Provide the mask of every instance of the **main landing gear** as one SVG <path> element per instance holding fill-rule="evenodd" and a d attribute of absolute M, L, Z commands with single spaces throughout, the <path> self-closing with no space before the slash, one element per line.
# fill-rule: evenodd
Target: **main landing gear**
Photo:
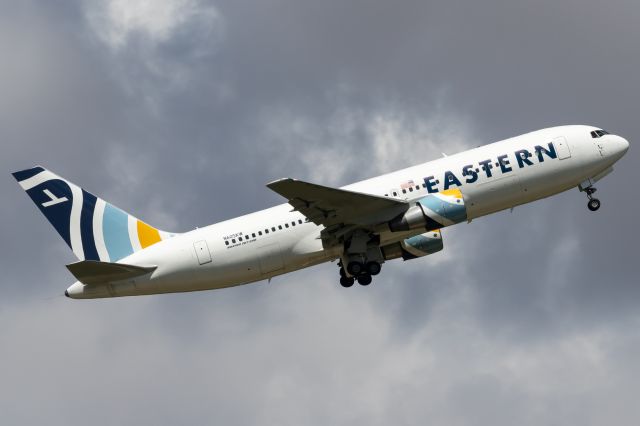
<path fill-rule="evenodd" d="M 372 276 L 378 275 L 381 270 L 381 264 L 375 261 L 369 261 L 365 263 L 357 261 L 352 261 L 347 264 L 346 272 L 340 261 L 340 284 L 344 287 L 350 287 L 355 283 L 356 279 L 360 285 L 365 286 L 369 285 L 372 281 Z"/>
<path fill-rule="evenodd" d="M 596 191 L 596 188 L 591 187 L 587 187 L 584 191 L 586 192 L 588 199 L 589 197 L 588 205 L 588 209 L 591 211 L 597 211 L 600 207 L 601 204 L 599 200 L 593 197 L 593 193 L 597 192 Z"/>
<path fill-rule="evenodd" d="M 340 284 L 344 287 L 351 287 L 356 280 L 360 285 L 365 286 L 369 285 L 372 281 L 372 276 L 378 275 L 381 271 L 381 265 L 385 260 L 382 252 L 380 248 L 380 240 L 379 236 L 371 234 L 363 230 L 356 230 L 344 244 L 344 251 L 339 263 L 340 271 Z"/>

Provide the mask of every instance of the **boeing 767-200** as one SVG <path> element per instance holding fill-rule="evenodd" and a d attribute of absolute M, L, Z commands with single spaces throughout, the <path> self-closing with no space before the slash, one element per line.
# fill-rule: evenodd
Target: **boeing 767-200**
<path fill-rule="evenodd" d="M 612 171 L 612 166 L 629 150 L 627 140 L 596 127 L 573 125 L 543 129 L 339 188 L 334 188 L 289 178 L 273 181 L 266 186 L 288 200 L 284 204 L 184 233 L 164 232 L 134 217 L 42 167 L 34 167 L 12 174 L 80 260 L 67 266 L 77 281 L 64 292 L 70 298 L 85 299 L 218 289 L 259 281 L 328 261 L 338 260 L 341 286 L 349 287 L 355 283 L 367 286 L 381 271 L 384 262 L 399 258 L 409 260 L 435 253 L 443 248 L 441 229 L 445 227 L 550 196 L 575 187 L 586 193 L 589 210 L 598 210 L 601 201 L 593 197 L 595 183 Z"/>

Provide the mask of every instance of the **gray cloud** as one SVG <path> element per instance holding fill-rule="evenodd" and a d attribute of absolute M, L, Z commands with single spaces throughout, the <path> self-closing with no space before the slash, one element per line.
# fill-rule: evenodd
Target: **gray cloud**
<path fill-rule="evenodd" d="M 443 231 L 446 251 L 421 260 L 389 263 L 370 288 L 340 289 L 335 265 L 323 265 L 258 284 L 219 291 L 73 303 L 60 295 L 72 279 L 62 264 L 73 261 L 72 255 L 7 173 L 38 162 L 161 228 L 183 231 L 282 202 L 262 184 L 286 175 L 337 186 L 544 126 L 568 123 L 593 123 L 633 140 L 640 130 L 637 120 L 640 7 L 633 2 L 445 2 L 258 2 L 254 4 L 178 0 L 155 5 L 151 14 L 142 2 L 1 2 L 0 27 L 0 135 L 3 202 L 0 206 L 2 297 L 0 304 L 0 411 L 6 424 L 173 424 L 178 423 L 271 424 L 422 424 L 538 424 L 542 423 L 635 424 L 639 349 L 637 304 L 640 297 L 635 270 L 638 202 L 633 198 L 640 153 L 633 146 L 614 173 L 598 184 L 603 209 L 590 215 L 584 195 L 574 191 Z"/>

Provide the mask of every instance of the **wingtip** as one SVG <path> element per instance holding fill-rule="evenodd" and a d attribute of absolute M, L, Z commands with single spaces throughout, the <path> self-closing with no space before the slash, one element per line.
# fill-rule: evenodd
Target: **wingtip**
<path fill-rule="evenodd" d="M 281 178 L 276 180 L 275 180 L 266 184 L 267 187 L 271 188 L 276 185 L 283 182 L 290 182 L 295 180 L 291 178 Z"/>

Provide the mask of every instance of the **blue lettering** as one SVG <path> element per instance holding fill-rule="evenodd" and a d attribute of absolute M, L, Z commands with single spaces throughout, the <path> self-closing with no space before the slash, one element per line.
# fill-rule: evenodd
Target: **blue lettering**
<path fill-rule="evenodd" d="M 519 168 L 523 168 L 525 164 L 531 166 L 534 164 L 528 159 L 531 155 L 531 154 L 528 150 L 524 149 L 523 150 L 519 150 L 515 152 L 515 155 Z"/>
<path fill-rule="evenodd" d="M 461 182 L 458 179 L 451 171 L 447 171 L 445 172 L 444 181 L 444 190 L 448 190 L 451 185 L 462 186 Z"/>
<path fill-rule="evenodd" d="M 509 165 L 510 163 L 507 155 L 499 155 L 497 159 L 502 173 L 512 172 L 512 168 Z"/>
<path fill-rule="evenodd" d="M 436 182 L 434 178 L 434 176 L 424 177 L 424 182 L 426 186 L 428 193 L 434 193 L 439 192 L 437 188 L 435 188 Z"/>
<path fill-rule="evenodd" d="M 544 161 L 543 154 L 542 156 L 543 152 L 551 159 L 553 159 L 557 158 L 557 155 L 554 147 L 552 143 L 548 144 L 549 149 L 550 150 L 548 150 L 541 146 L 535 146 L 535 151 L 538 157 L 539 162 L 541 163 Z"/>
<path fill-rule="evenodd" d="M 482 167 L 485 173 L 488 178 L 492 177 L 491 169 L 492 167 L 491 162 L 492 164 L 492 160 L 483 160 L 485 161 L 480 161 L 479 163 Z"/>
<path fill-rule="evenodd" d="M 471 183 L 475 182 L 478 178 L 478 174 L 474 169 L 473 165 L 467 165 L 463 167 L 462 174 L 464 176 L 466 176 L 466 183 Z"/>

